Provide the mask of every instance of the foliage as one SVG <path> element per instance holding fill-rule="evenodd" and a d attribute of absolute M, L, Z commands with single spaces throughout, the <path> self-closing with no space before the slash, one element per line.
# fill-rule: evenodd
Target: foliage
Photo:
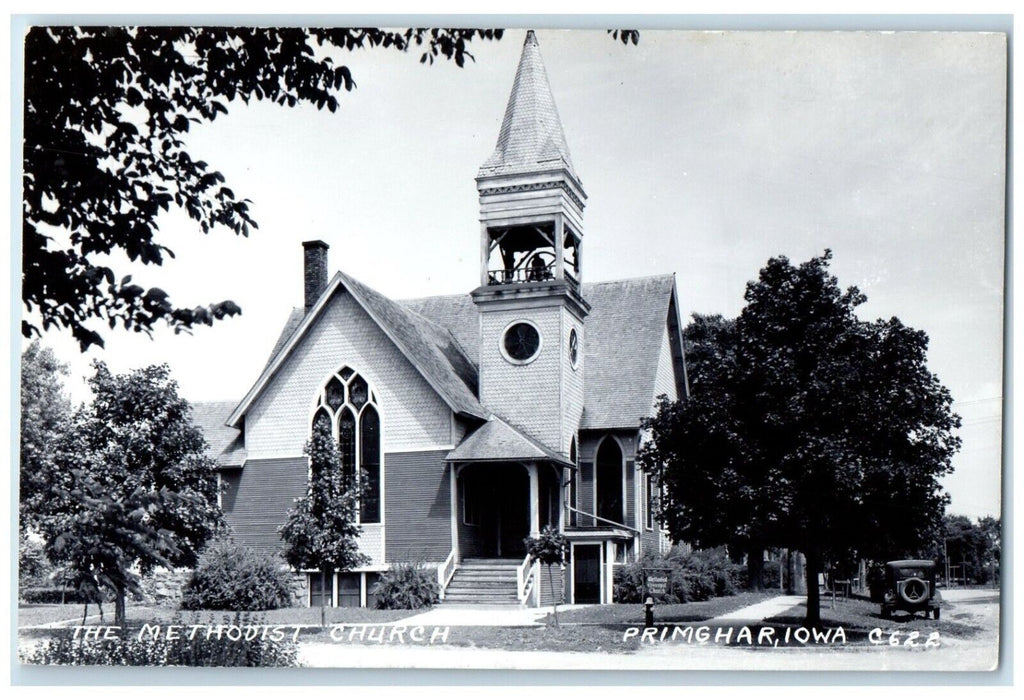
<path fill-rule="evenodd" d="M 549 566 L 563 563 L 568 547 L 568 540 L 555 528 L 549 525 L 544 527 L 537 538 L 526 538 L 524 542 L 527 548 L 528 555 L 541 563 Z"/>
<path fill-rule="evenodd" d="M 379 579 L 372 589 L 372 593 L 376 596 L 376 607 L 382 609 L 417 609 L 431 606 L 439 602 L 439 589 L 435 573 L 419 564 L 413 563 L 398 563 L 392 565 L 390 569 L 381 573 Z"/>
<path fill-rule="evenodd" d="M 220 540 L 207 548 L 183 590 L 181 608 L 188 610 L 202 610 L 261 611 L 287 607 L 292 603 L 292 597 L 287 572 L 282 570 L 283 563 L 270 556 L 247 547 Z"/>
<path fill-rule="evenodd" d="M 681 603 L 703 601 L 718 597 L 735 595 L 739 588 L 742 567 L 730 561 L 723 548 L 687 551 L 675 549 L 663 557 L 652 556 L 644 558 L 640 561 L 616 567 L 614 571 L 614 603 L 642 603 L 644 599 L 644 568 L 654 568 L 667 569 L 668 588 L 665 594 L 652 596 L 657 603 Z"/>
<path fill-rule="evenodd" d="M 904 326 L 898 319 L 861 322 L 854 310 L 867 299 L 854 287 L 843 291 L 828 270 L 831 253 L 826 254 L 794 267 L 785 257 L 772 258 L 746 290 L 746 305 L 736 320 L 696 318 L 687 331 L 687 357 L 693 361 L 690 399 L 675 404 L 662 399 L 657 415 L 646 424 L 653 438 L 639 457 L 645 469 L 659 476 L 666 490 L 660 513 L 673 537 L 704 547 L 741 544 L 799 549 L 807 556 L 808 622 L 816 625 L 820 618 L 817 577 L 826 559 L 883 558 L 888 552 L 920 548 L 938 528 L 947 499 L 939 480 L 952 471 L 951 460 L 961 441 L 953 434 L 961 421 L 952 411 L 950 394 L 926 368 L 927 335 Z"/>
<path fill-rule="evenodd" d="M 68 588 L 50 585 L 34 586 L 19 588 L 18 597 L 21 602 L 33 604 L 81 604 L 94 601 L 87 600 L 80 595 L 78 591 Z M 109 602 L 109 597 L 105 597 L 102 602 Z"/>
<path fill-rule="evenodd" d="M 67 366 L 59 362 L 51 349 L 43 347 L 36 341 L 32 341 L 21 356 L 21 385 L 19 512 L 19 524 L 21 532 L 32 526 L 42 503 L 47 500 L 54 469 L 55 449 L 61 435 L 67 430 L 71 415 L 71 404 L 64 390 L 62 378 L 67 375 Z"/>
<path fill-rule="evenodd" d="M 97 601 L 103 589 L 116 593 L 116 619 L 123 624 L 125 594 L 139 592 L 137 572 L 146 573 L 156 566 L 193 566 L 198 552 L 221 528 L 224 520 L 217 504 L 217 478 L 201 432 L 192 422 L 190 405 L 180 397 L 167 365 L 153 366 L 114 376 L 102 362 L 94 362 L 94 376 L 89 380 L 94 399 L 75 413 L 70 428 L 60 443 L 54 487 L 41 517 L 47 555 L 53 562 L 66 564 L 69 582 L 85 600 Z"/>
<path fill-rule="evenodd" d="M 46 558 L 43 543 L 39 538 L 32 536 L 22 531 L 19 535 L 19 556 L 18 563 L 19 591 L 29 587 L 43 586 L 49 584 L 50 576 L 55 570 Z"/>
<path fill-rule="evenodd" d="M 973 522 L 968 517 L 957 515 L 947 515 L 943 522 L 943 538 L 937 545 L 933 556 L 938 562 L 940 571 L 944 575 L 947 556 L 950 566 L 964 567 L 958 574 L 978 583 L 990 583 L 993 577 L 998 577 L 1001 554 L 1001 523 L 999 519 L 988 516 Z"/>
<path fill-rule="evenodd" d="M 247 28 L 235 27 L 32 27 L 25 38 L 25 88 L 23 174 L 23 301 L 28 310 L 40 313 L 42 329 L 67 327 L 83 349 L 104 343 L 93 322 L 149 333 L 161 319 L 180 332 L 242 311 L 231 300 L 193 308 L 174 305 L 168 293 L 158 288 L 145 289 L 106 264 L 106 255 L 117 251 L 144 265 L 161 265 L 173 250 L 157 238 L 159 216 L 173 207 L 184 211 L 205 234 L 219 226 L 246 237 L 255 226 L 247 201 L 228 188 L 223 175 L 188 152 L 185 138 L 192 125 L 212 121 L 239 102 L 266 101 L 290 107 L 303 103 L 336 111 L 341 93 L 356 87 L 350 68 L 337 64 L 331 54 L 374 47 L 404 52 L 413 47 L 422 48 L 421 63 L 444 57 L 461 66 L 472 57 L 467 47 L 473 39 L 501 39 L 502 30 L 466 29 Z M 32 322 L 22 321 L 22 331 L 27 337 L 41 332 Z"/>
<path fill-rule="evenodd" d="M 356 521 L 359 484 L 355 478 L 346 474 L 342 466 L 341 457 L 332 435 L 330 425 L 325 421 L 318 421 L 314 426 L 312 438 L 306 449 L 309 456 L 311 476 L 306 495 L 296 501 L 294 507 L 289 511 L 287 522 L 279 530 L 287 546 L 284 553 L 286 561 L 296 569 L 332 570 L 346 571 L 369 562 L 358 549 L 358 537 L 362 531 Z"/>
<path fill-rule="evenodd" d="M 251 639 L 242 638 L 233 640 L 224 635 L 208 637 L 202 633 L 193 635 L 183 634 L 173 640 L 162 634 L 156 638 L 129 634 L 119 639 L 75 640 L 70 632 L 43 642 L 20 657 L 22 663 L 35 664 L 127 666 L 191 666 L 214 667 L 289 667 L 297 665 L 297 647 L 291 642 L 277 641 L 261 634 Z M 263 624 L 261 618 L 237 615 L 232 619 L 225 619 L 224 624 L 247 630 L 253 629 Z M 187 625 L 180 617 L 171 621 L 170 625 Z"/>
<path fill-rule="evenodd" d="M 356 522 L 360 484 L 358 476 L 346 474 L 329 422 L 319 420 L 314 423 L 312 439 L 305 449 L 310 458 L 310 479 L 306 495 L 296 501 L 279 531 L 286 546 L 283 556 L 293 568 L 318 570 L 321 574 L 321 590 L 327 590 L 327 576 L 335 571 L 346 571 L 369 562 L 368 558 L 359 551 L 358 538 L 362 530 Z M 321 625 L 326 625 L 326 596 L 321 596 Z"/>

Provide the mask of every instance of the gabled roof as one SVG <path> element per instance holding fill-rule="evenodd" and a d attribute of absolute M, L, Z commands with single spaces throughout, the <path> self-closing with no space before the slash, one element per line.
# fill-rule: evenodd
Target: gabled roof
<path fill-rule="evenodd" d="M 451 334 L 445 329 L 339 271 L 323 291 L 314 306 L 296 322 L 295 312 L 291 314 L 281 337 L 288 336 L 282 343 L 280 339 L 272 357 L 253 386 L 231 414 L 227 421 L 230 426 L 237 426 L 246 412 L 274 376 L 339 289 L 347 290 L 352 296 L 454 412 L 484 420 L 488 415 L 475 396 L 477 381 L 475 365 L 468 359 Z"/>
<path fill-rule="evenodd" d="M 245 460 L 246 454 L 241 432 L 238 428 L 228 427 L 226 421 L 236 404 L 232 401 L 210 401 L 191 403 L 193 423 L 202 430 L 208 446 L 207 453 L 221 467 L 234 467 L 241 466 Z"/>
<path fill-rule="evenodd" d="M 527 34 L 495 149 L 478 171 L 480 177 L 565 169 L 579 182 L 571 160 L 562 127 L 534 32 L 530 30 Z"/>
<path fill-rule="evenodd" d="M 587 429 L 635 428 L 641 417 L 649 416 L 654 396 L 658 359 L 667 323 L 678 336 L 679 318 L 670 323 L 670 314 L 677 314 L 675 276 L 670 274 L 657 276 L 582 285 L 581 293 L 592 307 L 586 321 L 585 346 L 585 381 L 584 412 L 581 427 Z M 403 306 L 449 330 L 471 361 L 479 362 L 479 314 L 469 294 L 404 300 Z M 672 339 L 670 330 L 670 340 L 678 347 L 676 372 L 681 388 L 685 393 L 685 371 L 679 338 Z"/>
<path fill-rule="evenodd" d="M 485 461 L 490 462 L 513 461 L 550 461 L 569 467 L 575 466 L 565 458 L 513 427 L 497 416 L 492 416 L 487 422 L 467 437 L 445 457 L 448 462 L 470 462 Z"/>

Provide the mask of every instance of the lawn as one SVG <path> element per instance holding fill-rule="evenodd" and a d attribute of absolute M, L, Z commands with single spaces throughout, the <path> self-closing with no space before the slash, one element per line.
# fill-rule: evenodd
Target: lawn
<path fill-rule="evenodd" d="M 168 623 L 178 617 L 186 624 L 224 623 L 233 619 L 236 613 L 225 611 L 186 611 L 129 604 L 126 613 L 129 626 L 134 627 L 145 624 Z M 31 627 L 68 620 L 67 627 L 82 623 L 83 605 L 29 604 L 20 604 L 18 614 L 18 627 Z M 384 610 L 357 608 L 326 608 L 326 619 L 328 624 L 341 623 L 388 623 L 408 617 L 422 611 Z M 253 623 L 258 620 L 259 624 L 285 624 L 320 625 L 321 608 L 291 607 L 276 610 L 250 613 Z M 90 605 L 87 624 L 94 625 L 99 623 L 98 610 L 95 605 Z M 113 624 L 113 604 L 104 605 L 105 624 Z"/>
<path fill-rule="evenodd" d="M 938 631 L 944 636 L 969 637 L 976 635 L 982 628 L 968 622 L 973 617 L 968 613 L 956 610 L 961 603 L 943 605 L 940 620 L 926 619 L 922 612 L 913 617 L 905 613 L 896 613 L 893 620 L 886 620 L 881 617 L 879 604 L 860 598 L 852 598 L 847 600 L 837 600 L 833 608 L 830 602 L 823 601 L 820 612 L 823 626 L 833 628 L 842 626 L 849 636 L 859 639 L 874 629 L 908 631 L 918 631 L 924 638 L 929 632 Z M 800 604 L 775 617 L 765 619 L 766 624 L 781 625 L 802 625 L 806 612 L 806 604 Z"/>
<path fill-rule="evenodd" d="M 654 606 L 654 615 L 656 624 L 679 623 L 707 620 L 759 602 L 778 594 L 774 592 L 744 592 L 733 596 L 725 596 L 705 601 L 679 604 L 658 604 Z M 644 620 L 644 605 L 638 604 L 613 604 L 559 611 L 559 622 L 565 624 L 643 625 Z M 549 614 L 543 620 L 548 621 L 553 617 Z"/>

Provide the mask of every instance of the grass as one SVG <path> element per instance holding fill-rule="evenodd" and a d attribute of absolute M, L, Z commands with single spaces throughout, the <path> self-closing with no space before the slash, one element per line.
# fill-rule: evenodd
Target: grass
<path fill-rule="evenodd" d="M 858 597 L 843 601 L 837 601 L 834 607 L 824 601 L 820 610 L 823 626 L 832 628 L 842 626 L 849 636 L 856 639 L 866 636 L 872 629 L 879 628 L 885 630 L 916 631 L 925 636 L 930 632 L 937 631 L 944 636 L 971 637 L 982 631 L 981 627 L 967 622 L 973 618 L 969 613 L 956 611 L 960 604 L 946 604 L 942 607 L 940 620 L 926 619 L 922 613 L 912 616 L 906 613 L 895 612 L 892 621 L 881 618 L 880 605 Z M 786 625 L 801 626 L 807 610 L 805 604 L 800 604 L 774 617 L 766 619 L 766 623 L 781 626 Z"/>
<path fill-rule="evenodd" d="M 710 619 L 759 602 L 778 595 L 774 592 L 744 592 L 733 596 L 724 596 L 706 601 L 677 604 L 658 604 L 653 607 L 656 624 L 700 621 Z M 644 621 L 644 606 L 638 603 L 633 604 L 614 604 L 559 611 L 559 623 L 566 624 L 642 625 Z M 547 622 L 553 618 L 549 613 L 543 620 Z"/>
<path fill-rule="evenodd" d="M 129 626 L 135 627 L 144 624 L 167 624 L 177 615 L 191 624 L 222 623 L 233 618 L 235 613 L 227 611 L 178 611 L 174 609 L 134 605 L 128 605 L 126 615 Z M 82 623 L 83 605 L 20 604 L 18 614 L 18 626 L 31 627 L 68 620 L 70 626 Z M 326 608 L 326 619 L 328 624 L 343 623 L 388 623 L 414 615 L 423 611 L 382 610 L 359 608 Z M 275 610 L 251 613 L 260 618 L 263 624 L 287 624 L 320 625 L 320 608 L 292 607 Z M 89 625 L 99 624 L 98 611 L 96 605 L 89 605 Z M 104 605 L 104 624 L 113 624 L 113 604 Z"/>

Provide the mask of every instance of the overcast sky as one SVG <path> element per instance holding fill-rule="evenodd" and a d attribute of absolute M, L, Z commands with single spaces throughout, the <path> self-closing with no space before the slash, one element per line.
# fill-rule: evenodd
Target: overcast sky
<path fill-rule="evenodd" d="M 1002 35 L 942 33 L 643 32 L 639 46 L 626 47 L 602 33 L 538 31 L 540 46 L 576 169 L 589 196 L 584 218 L 584 280 L 593 281 L 676 272 L 682 312 L 738 314 L 745 285 L 774 254 L 802 261 L 832 248 L 834 275 L 868 294 L 861 318 L 897 316 L 931 337 L 929 365 L 951 391 L 964 424 L 956 474 L 946 482 L 953 498 L 951 511 L 972 516 L 998 514 L 1004 221 L 1005 106 L 1005 44 Z M 500 42 L 474 45 L 475 64 L 420 66 L 417 55 L 362 52 L 344 57 L 359 84 L 334 115 L 311 108 L 232 104 L 228 116 L 195 129 L 189 139 L 193 154 L 219 168 L 234 191 L 251 199 L 260 230 L 246 240 L 221 230 L 204 237 L 182 214 L 162 218 L 163 240 L 178 256 L 162 268 L 132 270 L 138 283 L 166 288 L 180 306 L 232 299 L 243 307 L 243 315 L 181 337 L 162 330 L 155 339 L 106 331 L 107 349 L 82 356 L 67 336 L 45 337 L 80 378 L 96 356 L 117 370 L 158 362 L 170 363 L 185 395 L 192 400 L 240 399 L 256 379 L 291 307 L 302 305 L 302 241 L 318 238 L 330 243 L 330 265 L 395 298 L 469 292 L 478 282 L 479 225 L 474 175 L 493 149 L 525 33 L 514 29 Z M 87 397 L 80 382 L 71 383 L 75 399 Z"/>

